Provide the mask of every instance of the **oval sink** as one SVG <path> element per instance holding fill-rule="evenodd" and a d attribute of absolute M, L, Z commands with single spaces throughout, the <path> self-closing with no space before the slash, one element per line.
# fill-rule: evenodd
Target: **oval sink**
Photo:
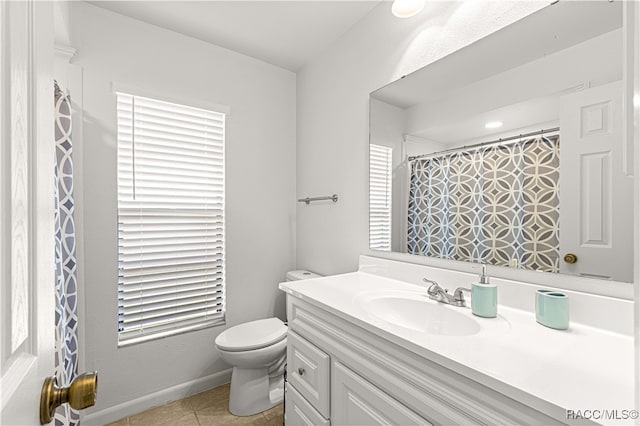
<path fill-rule="evenodd" d="M 422 295 L 402 295 L 398 296 L 380 296 L 363 300 L 363 308 L 372 316 L 391 324 L 405 328 L 437 335 L 463 336 L 477 334 L 481 329 L 479 323 L 462 312 L 457 312 L 456 309 L 463 309 L 435 302 Z"/>

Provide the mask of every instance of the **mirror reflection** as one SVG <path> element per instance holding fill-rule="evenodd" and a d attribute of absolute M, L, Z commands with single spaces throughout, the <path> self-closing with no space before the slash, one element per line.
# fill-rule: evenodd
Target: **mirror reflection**
<path fill-rule="evenodd" d="M 632 283 L 633 263 L 632 172 L 623 130 L 623 45 L 621 2 L 561 2 L 548 7 L 371 94 L 370 101 L 370 248 L 547 272 L 563 273 Z"/>

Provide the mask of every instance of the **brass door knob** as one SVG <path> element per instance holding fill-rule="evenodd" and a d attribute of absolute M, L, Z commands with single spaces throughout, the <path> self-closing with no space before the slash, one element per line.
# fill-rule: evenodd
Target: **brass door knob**
<path fill-rule="evenodd" d="M 49 423 L 53 418 L 56 408 L 67 401 L 72 408 L 80 410 L 94 405 L 96 400 L 97 390 L 97 384 L 98 376 L 96 371 L 88 373 L 85 373 L 75 378 L 69 387 L 65 388 L 58 388 L 57 381 L 54 376 L 45 379 L 42 389 L 40 403 L 40 421 L 42 425 Z"/>
<path fill-rule="evenodd" d="M 578 257 L 574 254 L 572 253 L 569 253 L 565 254 L 563 259 L 566 263 L 573 264 L 577 262 L 578 261 Z"/>

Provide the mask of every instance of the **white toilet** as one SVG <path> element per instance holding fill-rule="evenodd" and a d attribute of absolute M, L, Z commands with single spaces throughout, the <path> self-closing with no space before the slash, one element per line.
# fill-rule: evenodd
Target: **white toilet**
<path fill-rule="evenodd" d="M 234 326 L 219 334 L 215 340 L 215 345 L 222 359 L 233 366 L 229 402 L 229 411 L 233 414 L 239 416 L 249 416 L 266 410 L 282 402 L 284 395 L 284 373 L 286 362 L 286 341 L 287 327 L 279 318 L 268 318 L 245 323 Z M 320 275 L 308 271 L 299 270 L 287 272 L 287 281 L 293 281 L 320 277 Z"/>

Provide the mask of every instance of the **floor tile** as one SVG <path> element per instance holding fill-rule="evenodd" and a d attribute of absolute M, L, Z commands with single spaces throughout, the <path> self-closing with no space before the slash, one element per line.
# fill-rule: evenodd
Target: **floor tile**
<path fill-rule="evenodd" d="M 161 425 L 171 424 L 193 412 L 190 403 L 185 399 L 179 400 L 129 417 L 129 426 L 138 426 Z"/>
<path fill-rule="evenodd" d="M 282 426 L 284 423 L 284 404 L 280 404 L 264 412 L 263 414 L 268 422 L 268 426 Z"/>
<path fill-rule="evenodd" d="M 188 398 L 193 410 L 197 411 L 214 406 L 218 406 L 218 405 L 226 407 L 228 404 L 230 385 L 226 384 L 209 390 L 199 393 Z"/>
<path fill-rule="evenodd" d="M 198 420 L 201 426 L 220 426 L 227 425 L 240 426 L 247 425 L 264 426 L 268 425 L 268 421 L 261 413 L 251 416 L 236 416 L 230 413 L 227 408 L 221 409 L 217 407 L 210 407 L 196 412 Z"/>
<path fill-rule="evenodd" d="M 269 419 L 277 417 L 282 417 L 284 413 L 284 404 L 279 404 L 268 410 L 263 413 L 265 417 Z"/>
<path fill-rule="evenodd" d="M 129 425 L 128 420 L 126 417 L 124 418 L 112 423 L 110 423 L 104 426 L 127 426 Z"/>
<path fill-rule="evenodd" d="M 171 426 L 199 426 L 199 423 L 196 416 L 195 412 L 191 412 L 191 413 L 174 421 L 171 422 Z"/>
<path fill-rule="evenodd" d="M 260 414 L 260 417 L 253 419 L 248 423 L 246 424 L 253 426 L 269 426 L 270 424 L 269 420 L 263 415 L 265 414 Z"/>
<path fill-rule="evenodd" d="M 106 426 L 155 426 L 160 425 L 183 426 L 200 426 L 283 426 L 283 404 L 278 405 L 267 411 L 251 416 L 234 416 L 228 410 L 230 385 L 226 384 L 177 401 L 172 402 L 120 420 Z"/>
<path fill-rule="evenodd" d="M 278 417 L 275 417 L 268 420 L 267 426 L 283 426 L 284 424 L 284 417 L 282 416 Z"/>

